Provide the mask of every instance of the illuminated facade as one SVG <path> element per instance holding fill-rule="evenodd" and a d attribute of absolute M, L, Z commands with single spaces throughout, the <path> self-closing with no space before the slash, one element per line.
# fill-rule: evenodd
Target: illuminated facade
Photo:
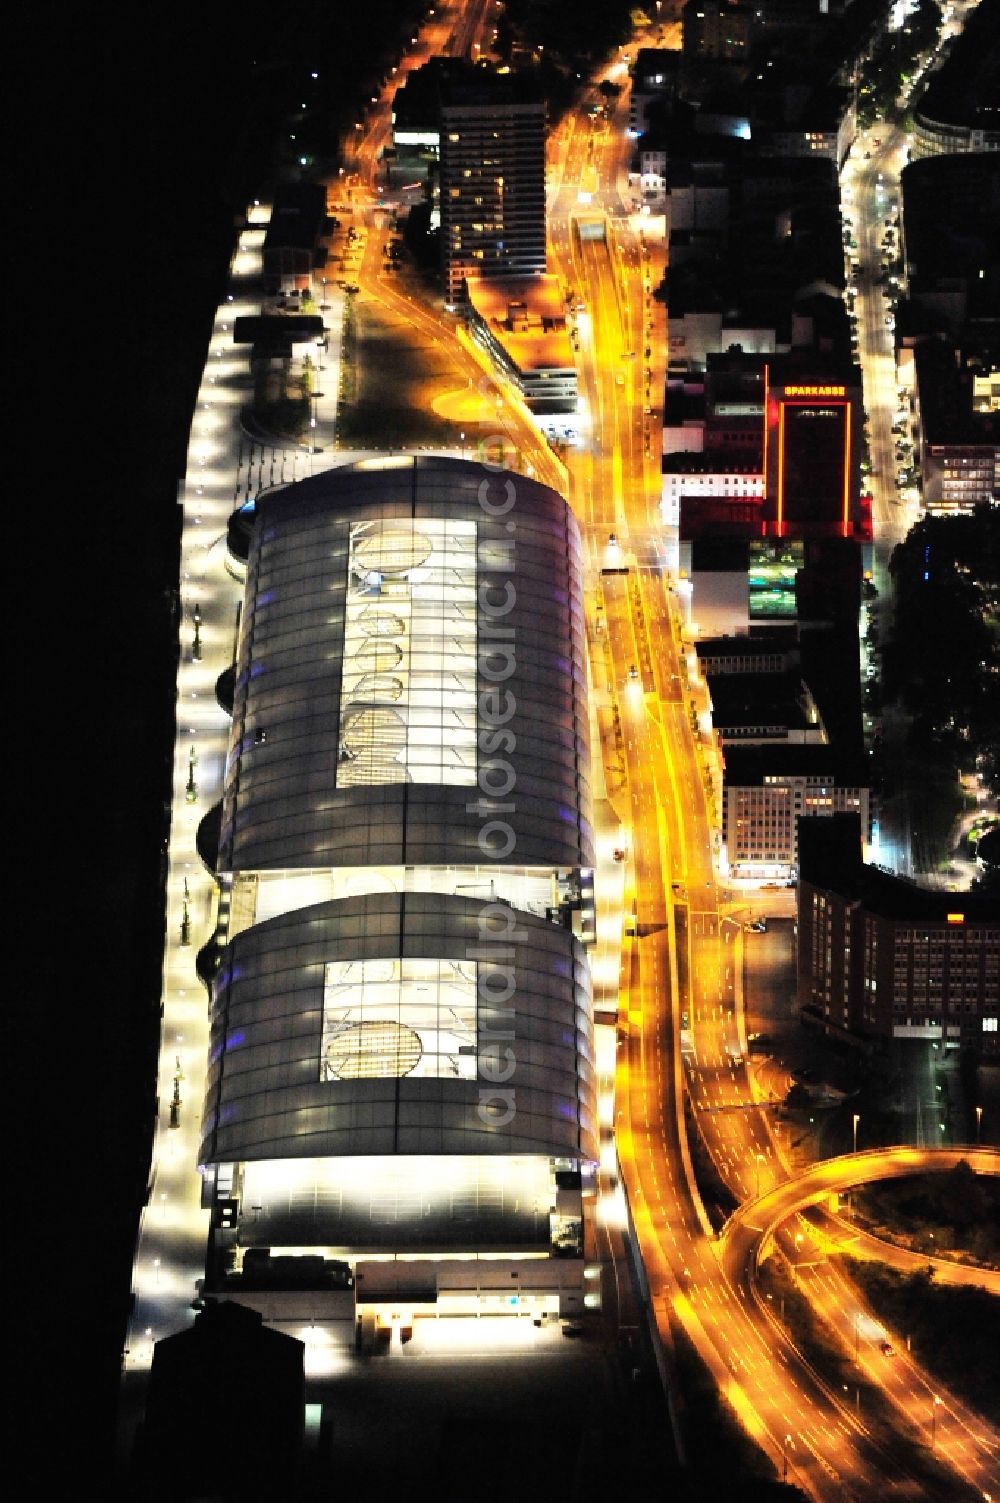
<path fill-rule="evenodd" d="M 860 455 L 863 418 L 859 374 L 854 370 L 850 381 L 792 375 L 792 362 L 776 361 L 765 365 L 766 379 L 764 455 L 765 489 L 764 513 L 770 533 L 778 537 L 856 536 L 861 525 Z"/>
<path fill-rule="evenodd" d="M 804 550 L 801 538 L 784 539 L 750 539 L 748 546 L 749 557 L 748 578 L 748 614 L 750 623 L 793 620 L 797 617 L 796 578 L 804 563 Z"/>
<path fill-rule="evenodd" d="M 799 872 L 799 834 L 802 819 L 846 813 L 857 815 L 868 838 L 870 797 L 862 767 L 830 745 L 792 744 L 785 739 L 769 745 L 725 747 L 724 758 L 722 833 L 724 867 L 733 880 L 794 882 Z"/>
<path fill-rule="evenodd" d="M 351 464 L 277 492 L 258 503 L 241 617 L 217 871 L 222 892 L 201 1158 L 206 1202 L 214 1211 L 208 1284 L 280 1318 L 245 1270 L 247 1255 L 346 1261 L 372 1292 L 399 1259 L 419 1258 L 426 1301 L 436 1304 L 436 1258 L 460 1284 L 462 1259 L 530 1261 L 519 1288 L 543 1308 L 573 1310 L 581 1301 L 582 1209 L 596 1157 L 591 995 L 586 946 L 593 924 L 586 664 L 579 532 L 563 499 L 537 482 L 463 461 L 400 456 Z M 541 1270 L 558 1257 L 559 1278 Z"/>
<path fill-rule="evenodd" d="M 441 240 L 446 301 L 455 306 L 462 300 L 465 277 L 525 277 L 546 271 L 545 198 L 545 104 L 526 97 L 515 76 L 488 75 L 481 69 L 474 81 L 453 84 L 441 112 L 440 157 Z"/>

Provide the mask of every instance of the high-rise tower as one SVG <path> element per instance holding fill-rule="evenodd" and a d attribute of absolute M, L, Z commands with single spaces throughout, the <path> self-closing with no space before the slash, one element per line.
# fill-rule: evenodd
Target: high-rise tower
<path fill-rule="evenodd" d="M 442 102 L 440 149 L 440 201 L 444 288 L 449 305 L 462 300 L 464 278 L 472 273 L 483 277 L 524 277 L 546 271 L 545 202 L 544 106 L 524 79 L 475 69 L 470 75 L 449 80 Z"/>

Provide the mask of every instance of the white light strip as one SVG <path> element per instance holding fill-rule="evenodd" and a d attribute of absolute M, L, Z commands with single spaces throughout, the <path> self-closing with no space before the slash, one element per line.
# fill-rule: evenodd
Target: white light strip
<path fill-rule="evenodd" d="M 418 783 L 472 785 L 476 780 L 476 523 L 454 518 L 367 522 L 352 529 L 349 555 L 337 782 L 340 787 L 412 781 Z"/>
<path fill-rule="evenodd" d="M 327 962 L 325 969 L 323 1037 L 319 1078 L 324 1081 L 388 1078 L 403 1076 L 476 1079 L 477 1063 L 476 996 L 477 964 L 473 961 L 392 958 Z"/>

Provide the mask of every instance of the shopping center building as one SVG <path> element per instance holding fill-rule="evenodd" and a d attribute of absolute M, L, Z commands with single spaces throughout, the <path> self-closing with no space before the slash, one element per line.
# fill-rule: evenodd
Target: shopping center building
<path fill-rule="evenodd" d="M 260 1309 L 271 1324 L 297 1330 L 305 1314 L 348 1330 L 390 1301 L 419 1314 L 572 1313 L 582 1306 L 584 1205 L 593 1188 L 596 1142 L 592 1010 L 587 945 L 593 935 L 592 841 L 581 548 L 577 526 L 563 498 L 531 479 L 453 458 L 390 456 L 362 460 L 257 498 L 232 680 L 232 728 L 213 864 L 220 890 L 219 923 L 210 961 L 212 1037 L 201 1152 L 205 1204 L 213 1210 L 206 1288 Z"/>

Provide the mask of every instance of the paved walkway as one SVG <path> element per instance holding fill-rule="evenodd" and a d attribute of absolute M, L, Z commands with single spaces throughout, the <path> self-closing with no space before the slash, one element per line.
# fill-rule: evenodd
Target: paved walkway
<path fill-rule="evenodd" d="M 181 649 L 177 680 L 177 711 L 158 1082 L 158 1118 L 153 1147 L 148 1201 L 142 1217 L 133 1272 L 134 1302 L 124 1356 L 122 1447 L 128 1447 L 156 1339 L 187 1326 L 195 1318 L 192 1306 L 204 1270 L 209 1217 L 201 1204 L 201 1178 L 196 1171 L 209 1040 L 207 994 L 195 971 L 196 955 L 214 931 L 218 887 L 196 854 L 198 823 L 221 798 L 230 721 L 215 699 L 215 681 L 232 662 L 241 585 L 226 568 L 226 530 L 234 507 L 264 486 L 302 478 L 349 458 L 330 449 L 311 454 L 302 446 L 249 442 L 240 419 L 249 395 L 249 349 L 233 345 L 234 319 L 261 311 L 257 282 L 269 205 L 260 202 L 251 208 L 234 253 L 227 289 L 213 325 L 190 434 L 187 470 L 178 500 L 184 511 L 181 548 Z M 316 404 L 318 444 L 332 434 L 337 382 L 327 378 Z M 326 359 L 335 369 L 340 328 L 339 307 L 323 311 L 331 333 Z"/>

